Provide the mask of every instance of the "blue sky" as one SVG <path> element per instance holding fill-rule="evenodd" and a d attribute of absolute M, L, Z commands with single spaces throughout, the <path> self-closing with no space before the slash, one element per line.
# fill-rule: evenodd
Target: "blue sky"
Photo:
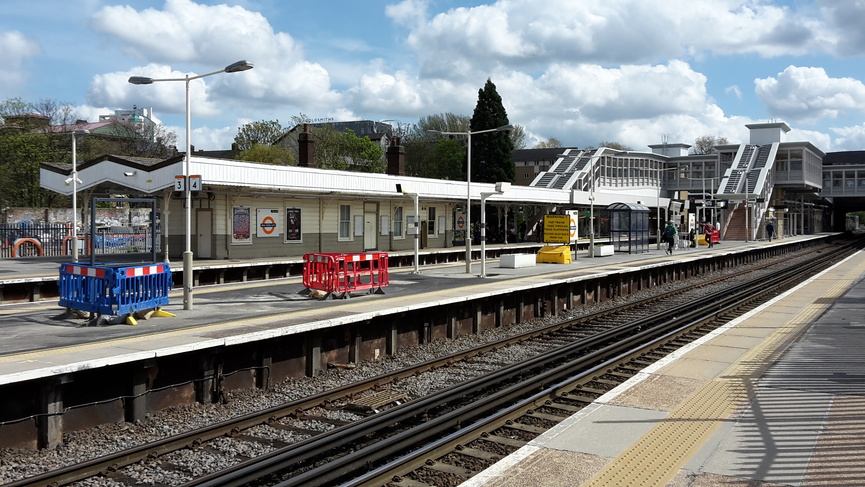
<path fill-rule="evenodd" d="M 241 124 L 259 120 L 278 120 L 286 124 L 301 113 L 313 118 L 395 120 L 408 125 L 427 115 L 448 112 L 472 115 L 479 90 L 489 77 L 496 85 L 512 123 L 524 126 L 530 146 L 553 137 L 566 145 L 582 147 L 615 140 L 639 151 L 662 141 L 691 143 L 701 135 L 723 136 L 733 142 L 747 142 L 747 123 L 786 121 L 793 129 L 787 140 L 810 141 L 824 151 L 865 150 L 865 31 L 860 24 L 865 15 L 865 2 L 826 0 L 524 0 L 474 1 L 442 0 L 323 0 L 315 2 L 167 0 L 135 1 L 83 0 L 3 0 L 0 9 L 0 101 L 18 97 L 26 101 L 52 100 L 72 105 L 80 118 L 93 121 L 117 108 L 152 107 L 157 117 L 185 143 L 183 83 L 159 83 L 147 86 L 129 85 L 128 76 L 175 77 L 212 72 L 242 58 L 256 65 L 252 71 L 215 75 L 191 84 L 193 143 L 197 149 L 215 150 L 229 147 Z"/>

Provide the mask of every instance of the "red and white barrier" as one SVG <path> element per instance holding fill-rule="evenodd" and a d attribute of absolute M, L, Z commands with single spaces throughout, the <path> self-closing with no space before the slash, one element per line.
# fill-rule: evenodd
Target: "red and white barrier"
<path fill-rule="evenodd" d="M 304 255 L 303 284 L 308 289 L 326 292 L 326 297 L 338 294 L 343 298 L 349 297 L 351 292 L 366 290 L 370 293 L 384 293 L 381 288 L 388 285 L 388 253 L 312 253 Z"/>

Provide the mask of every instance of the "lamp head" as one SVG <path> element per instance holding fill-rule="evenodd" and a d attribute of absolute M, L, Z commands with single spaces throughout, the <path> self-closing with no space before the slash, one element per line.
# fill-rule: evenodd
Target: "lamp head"
<path fill-rule="evenodd" d="M 133 76 L 128 79 L 128 82 L 132 84 L 141 85 L 152 84 L 153 82 L 153 78 L 140 76 Z"/>
<path fill-rule="evenodd" d="M 224 70 L 227 73 L 231 73 L 244 71 L 252 69 L 254 67 L 252 63 L 248 63 L 245 59 L 231 64 L 227 66 Z"/>

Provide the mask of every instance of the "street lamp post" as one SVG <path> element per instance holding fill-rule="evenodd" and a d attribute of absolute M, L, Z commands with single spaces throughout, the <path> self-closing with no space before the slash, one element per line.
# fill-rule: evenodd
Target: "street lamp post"
<path fill-rule="evenodd" d="M 426 133 L 430 135 L 463 135 L 467 136 L 467 187 L 466 210 L 466 224 L 467 228 L 466 235 L 466 254 L 465 258 L 466 264 L 466 273 L 471 274 L 471 220 L 470 216 L 471 198 L 471 135 L 502 131 L 508 131 L 514 129 L 513 125 L 508 124 L 497 128 L 477 131 L 457 132 L 448 132 L 433 130 L 427 130 Z"/>
<path fill-rule="evenodd" d="M 72 254 L 73 254 L 72 261 L 77 263 L 79 252 L 79 244 L 77 228 L 78 221 L 77 216 L 77 187 L 79 180 L 77 170 L 77 135 L 88 134 L 90 130 L 82 129 L 72 131 L 72 170 L 70 179 L 72 186 Z"/>
<path fill-rule="evenodd" d="M 594 239 L 594 199 L 595 201 L 594 193 L 595 171 L 594 165 L 590 164 L 589 168 L 590 172 L 590 194 L 588 199 L 590 203 L 589 224 L 589 240 L 588 257 L 594 258 L 595 254 Z"/>
<path fill-rule="evenodd" d="M 183 307 L 186 311 L 193 309 L 193 273 L 192 268 L 193 254 L 191 246 L 191 197 L 190 178 L 191 134 L 190 81 L 221 73 L 231 73 L 245 71 L 253 68 L 252 64 L 242 60 L 231 64 L 220 70 L 200 75 L 192 76 L 187 75 L 183 78 L 165 78 L 159 79 L 137 76 L 129 77 L 128 82 L 132 84 L 143 85 L 166 81 L 185 81 L 186 139 L 186 152 L 184 160 L 184 187 L 186 220 L 185 225 L 185 250 L 183 254 L 183 290 L 184 294 Z"/>
<path fill-rule="evenodd" d="M 746 192 L 745 193 L 745 214 L 746 218 L 745 227 L 746 232 L 745 237 L 746 242 L 750 240 L 749 229 L 751 226 L 750 218 L 751 219 L 749 204 L 749 198 L 750 200 L 749 191 L 749 179 L 750 171 L 746 170 L 744 172 L 746 180 L 745 185 Z"/>
<path fill-rule="evenodd" d="M 479 277 L 486 278 L 486 227 L 485 204 L 487 199 L 491 196 L 504 193 L 510 187 L 510 183 L 504 182 L 496 183 L 494 192 L 481 192 L 481 234 L 480 238 L 481 246 L 481 273 Z"/>
<path fill-rule="evenodd" d="M 414 267 L 413 274 L 419 274 L 419 246 L 420 232 L 421 230 L 419 226 L 419 194 L 410 192 L 404 191 L 401 184 L 396 184 L 397 192 L 413 199 L 414 207 L 413 229 L 414 243 Z"/>

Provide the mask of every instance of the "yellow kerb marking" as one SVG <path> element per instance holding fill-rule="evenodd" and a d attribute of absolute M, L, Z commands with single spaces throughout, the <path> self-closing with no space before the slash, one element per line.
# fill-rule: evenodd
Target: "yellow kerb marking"
<path fill-rule="evenodd" d="M 813 304 L 808 305 L 789 321 L 781 326 L 758 346 L 753 348 L 715 379 L 705 384 L 691 395 L 665 418 L 585 483 L 583 487 L 619 486 L 640 487 L 665 487 L 687 461 L 724 422 L 729 420 L 739 407 L 745 407 L 748 403 L 743 401 L 754 396 L 753 383 L 807 327 L 815 319 L 825 312 L 831 302 L 842 295 L 865 269 L 864 260 L 856 268 L 850 271 Z"/>

